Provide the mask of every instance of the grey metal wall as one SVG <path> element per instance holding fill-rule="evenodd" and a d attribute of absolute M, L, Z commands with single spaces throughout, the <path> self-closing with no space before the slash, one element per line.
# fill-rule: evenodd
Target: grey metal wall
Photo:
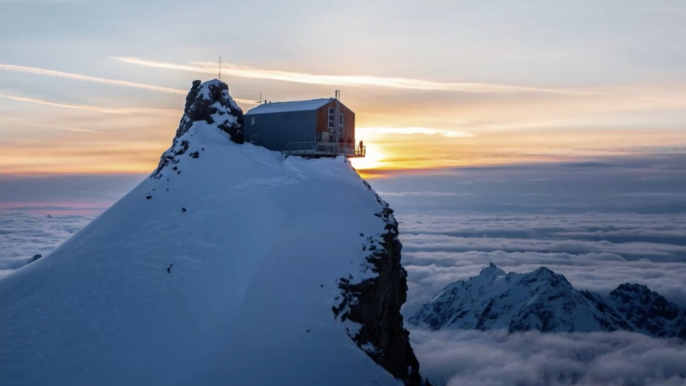
<path fill-rule="evenodd" d="M 257 144 L 265 147 L 271 150 L 280 151 L 287 145 L 292 142 L 314 142 L 316 133 L 316 110 L 310 111 L 301 111 L 277 113 L 255 114 L 246 114 L 244 118 L 244 133 L 246 141 L 250 140 L 253 135 L 259 134 L 259 141 Z M 256 124 L 251 124 L 252 118 L 256 118 Z"/>

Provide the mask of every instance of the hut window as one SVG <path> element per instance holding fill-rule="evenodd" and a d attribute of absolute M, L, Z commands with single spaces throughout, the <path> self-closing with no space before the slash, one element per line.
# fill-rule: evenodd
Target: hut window
<path fill-rule="evenodd" d="M 341 114 L 339 114 L 339 125 L 343 125 L 344 123 L 344 116 L 341 112 Z"/>
<path fill-rule="evenodd" d="M 251 125 L 255 125 L 257 121 L 256 117 L 251 117 L 250 122 Z"/>
<path fill-rule="evenodd" d="M 328 128 L 332 129 L 335 128 L 335 109 L 331 107 L 328 110 Z"/>

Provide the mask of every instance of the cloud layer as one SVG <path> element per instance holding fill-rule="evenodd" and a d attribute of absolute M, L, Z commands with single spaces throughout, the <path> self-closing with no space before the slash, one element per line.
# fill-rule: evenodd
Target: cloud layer
<path fill-rule="evenodd" d="M 10 214 L 0 214 L 0 255 L 0 278 L 25 265 L 36 254 L 46 255 L 64 241 L 80 230 L 92 220 L 94 216 L 43 216 L 14 213 Z"/>
<path fill-rule="evenodd" d="M 534 332 L 508 334 L 504 331 L 445 331 L 433 332 L 422 330 L 413 330 L 410 335 L 412 344 L 421 365 L 422 373 L 438 383 L 453 386 L 467 385 L 471 386 L 554 385 L 582 385 L 586 386 L 607 385 L 656 385 L 671 386 L 684 385 L 686 381 L 683 365 L 686 361 L 686 346 L 674 340 L 654 339 L 641 334 L 620 332 L 608 333 L 565 333 L 545 334 Z"/>

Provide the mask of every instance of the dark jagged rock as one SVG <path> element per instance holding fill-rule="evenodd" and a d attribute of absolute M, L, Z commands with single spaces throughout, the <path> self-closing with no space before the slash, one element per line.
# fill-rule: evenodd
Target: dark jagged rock
<path fill-rule="evenodd" d="M 40 254 L 35 254 L 31 259 L 29 262 L 30 263 L 34 262 L 40 259 L 41 257 L 42 259 L 42 255 Z"/>
<path fill-rule="evenodd" d="M 678 337 L 686 340 L 686 309 L 682 309 L 667 300 L 656 292 L 643 285 L 626 283 L 619 286 L 610 293 L 608 301 L 636 330 L 652 336 L 661 337 Z"/>
<path fill-rule="evenodd" d="M 203 120 L 209 124 L 217 123 L 219 128 L 231 135 L 231 140 L 236 143 L 243 143 L 243 112 L 229 95 L 229 90 L 227 84 L 215 79 L 215 80 L 202 83 L 198 80 L 193 82 L 192 87 L 187 96 L 183 115 L 176 133 L 177 139 L 190 128 L 194 122 Z"/>
<path fill-rule="evenodd" d="M 334 316 L 342 321 L 348 320 L 360 324 L 361 328 L 355 333 L 349 333 L 352 340 L 376 362 L 407 385 L 424 385 L 419 372 L 419 364 L 409 343 L 409 333 L 404 327 L 400 308 L 406 300 L 407 286 L 407 273 L 401 265 L 401 253 L 402 245 L 398 239 L 398 225 L 393 215 L 393 210 L 377 194 L 377 200 L 381 206 L 381 212 L 375 214 L 385 221 L 385 232 L 377 238 L 367 237 L 367 245 L 362 248 L 371 252 L 366 259 L 369 264 L 365 269 L 369 269 L 377 276 L 357 282 L 352 282 L 352 277 L 339 279 L 339 287 L 342 292 L 342 299 L 338 306 L 333 308 Z"/>
<path fill-rule="evenodd" d="M 637 332 L 656 337 L 671 337 L 686 338 L 686 310 L 677 307 L 655 292 L 642 285 L 632 284 L 622 284 L 606 298 L 589 291 L 577 291 L 565 277 L 543 267 L 527 274 L 507 273 L 492 264 L 477 276 L 465 281 L 457 281 L 448 285 L 428 303 L 409 319 L 410 324 L 436 330 L 444 328 L 471 329 L 507 329 L 511 332 L 533 330 L 544 332 L 579 332 L 624 330 Z"/>
<path fill-rule="evenodd" d="M 179 163 L 178 157 L 188 152 L 192 145 L 188 140 L 179 141 L 180 137 L 186 133 L 196 122 L 203 121 L 209 124 L 216 124 L 219 129 L 229 134 L 232 142 L 240 144 L 244 143 L 243 130 L 243 112 L 230 96 L 228 90 L 228 85 L 216 79 L 202 83 L 198 80 L 194 81 L 187 96 L 183 114 L 178 127 L 171 147 L 162 155 L 158 166 L 151 178 L 162 179 L 162 172 L 168 165 L 175 165 Z M 188 154 L 192 158 L 198 158 L 200 153 L 198 149 Z M 180 174 L 178 167 L 174 166 L 173 170 Z"/>

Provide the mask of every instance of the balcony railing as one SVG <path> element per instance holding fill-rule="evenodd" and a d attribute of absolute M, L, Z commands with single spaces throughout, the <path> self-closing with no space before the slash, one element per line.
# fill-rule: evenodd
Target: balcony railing
<path fill-rule="evenodd" d="M 344 155 L 348 157 L 365 157 L 366 153 L 366 146 L 356 146 L 352 144 L 335 142 L 294 142 L 289 144 L 281 151 L 282 155 L 317 156 L 333 156 Z"/>

